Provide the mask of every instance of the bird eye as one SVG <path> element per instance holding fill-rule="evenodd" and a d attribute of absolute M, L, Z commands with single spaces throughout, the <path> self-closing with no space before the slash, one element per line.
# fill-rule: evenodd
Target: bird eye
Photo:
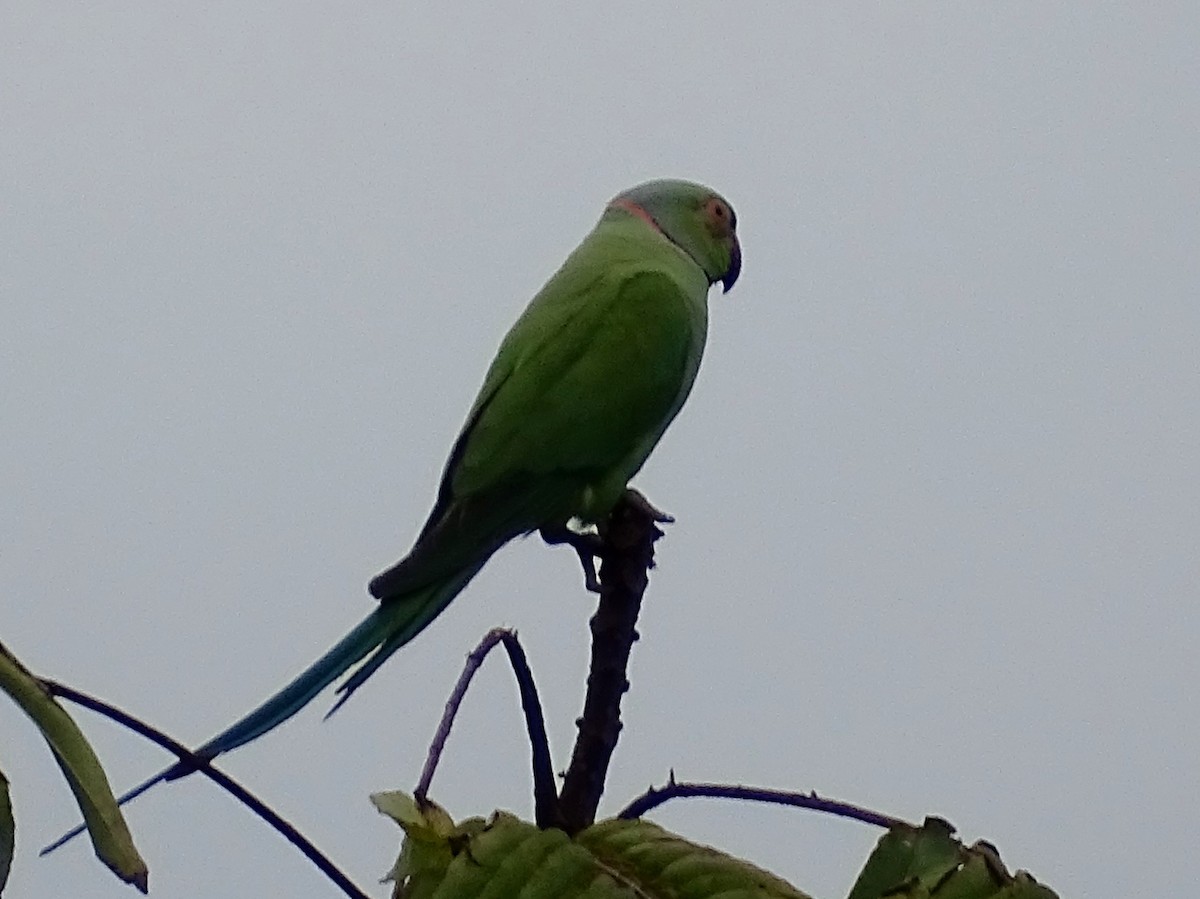
<path fill-rule="evenodd" d="M 708 213 L 713 223 L 727 230 L 733 230 L 736 224 L 735 218 L 731 209 L 725 202 L 718 198 L 714 197 L 709 199 L 707 206 Z"/>

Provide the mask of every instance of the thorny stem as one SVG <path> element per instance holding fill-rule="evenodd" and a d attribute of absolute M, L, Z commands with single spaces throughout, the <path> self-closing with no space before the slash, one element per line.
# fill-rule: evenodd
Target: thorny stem
<path fill-rule="evenodd" d="M 591 620 L 592 648 L 583 714 L 577 722 L 578 733 L 560 798 L 561 826 L 572 836 L 594 822 L 609 766 L 622 726 L 620 719 L 620 699 L 628 689 L 627 668 L 632 646 L 638 636 L 635 627 L 654 554 L 654 542 L 663 535 L 654 522 L 667 519 L 635 491 L 627 491 L 602 527 L 600 535 L 604 543 L 600 576 L 601 596 L 596 613 Z"/>
<path fill-rule="evenodd" d="M 622 819 L 638 818 L 654 808 L 674 798 L 704 797 L 711 798 L 727 798 L 778 804 L 805 808 L 852 819 L 886 828 L 909 823 L 898 818 L 840 801 L 823 798 L 815 792 L 803 793 L 746 786 L 709 783 L 675 782 L 673 771 L 666 785 L 660 788 L 651 788 L 632 802 L 616 816 Z"/>

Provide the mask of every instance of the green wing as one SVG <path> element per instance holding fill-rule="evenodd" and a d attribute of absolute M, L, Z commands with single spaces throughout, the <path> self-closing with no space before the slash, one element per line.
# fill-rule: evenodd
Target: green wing
<path fill-rule="evenodd" d="M 537 476 L 571 474 L 581 486 L 594 485 L 620 473 L 631 476 L 678 409 L 686 386 L 690 386 L 699 353 L 690 303 L 677 282 L 660 272 L 642 271 L 576 306 L 575 314 L 565 320 L 558 332 L 513 360 L 473 421 L 457 465 L 450 474 L 452 494 L 460 496 L 486 491 L 498 483 L 516 479 L 527 484 Z M 571 507 L 570 514 L 586 511 L 580 507 Z"/>
<path fill-rule="evenodd" d="M 374 596 L 397 596 L 444 577 L 519 534 L 576 516 L 597 516 L 606 513 L 680 408 L 694 379 L 704 342 L 706 283 L 667 267 L 588 265 L 586 241 L 570 262 L 538 295 L 504 340 L 446 466 L 436 506 L 410 555 L 371 583 Z"/>

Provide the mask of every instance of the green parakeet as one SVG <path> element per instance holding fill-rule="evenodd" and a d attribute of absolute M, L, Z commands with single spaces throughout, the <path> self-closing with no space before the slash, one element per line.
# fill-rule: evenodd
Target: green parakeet
<path fill-rule="evenodd" d="M 363 662 L 339 688 L 342 703 L 395 652 L 428 626 L 502 545 L 522 533 L 561 531 L 571 519 L 597 523 L 611 510 L 686 399 L 697 372 L 706 338 L 708 288 L 720 281 L 727 292 L 739 275 L 741 259 L 734 212 L 726 201 L 707 187 L 684 181 L 660 179 L 624 191 L 608 204 L 597 224 L 532 301 L 505 337 L 449 455 L 432 512 L 408 555 L 369 582 L 369 589 L 380 605 L 335 646 L 276 694 L 196 751 L 208 759 L 247 743 L 281 724 L 354 665 Z M 154 783 L 194 770 L 182 762 L 128 794 L 130 798 Z"/>

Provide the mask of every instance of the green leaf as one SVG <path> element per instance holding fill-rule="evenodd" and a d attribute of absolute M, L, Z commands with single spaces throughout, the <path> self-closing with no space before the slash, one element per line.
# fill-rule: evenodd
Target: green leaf
<path fill-rule="evenodd" d="M 10 872 L 14 849 L 15 837 L 15 824 L 12 812 L 8 786 L 8 780 L 0 771 L 0 893 L 2 893 Z"/>
<path fill-rule="evenodd" d="M 74 722 L 43 686 L 4 646 L 0 643 L 0 686 L 35 723 L 48 743 L 75 796 L 86 823 L 97 856 L 121 879 L 136 886 L 143 893 L 147 891 L 148 869 L 136 849 L 125 821 L 119 810 L 106 776 L 95 754 Z"/>
<path fill-rule="evenodd" d="M 1056 894 L 1024 872 L 1010 876 L 993 846 L 982 841 L 969 848 L 954 838 L 954 828 L 942 819 L 928 818 L 921 828 L 898 824 L 881 838 L 850 893 L 848 899 L 965 899 L 1057 899 Z"/>
<path fill-rule="evenodd" d="M 679 899 L 809 899 L 804 894 L 774 875 L 712 848 L 693 843 L 644 820 L 611 820 L 598 823 L 572 838 L 559 829 L 542 830 L 507 813 L 497 812 L 488 821 L 472 817 L 455 826 L 444 811 L 431 803 L 419 804 L 402 793 L 373 795 L 375 806 L 398 822 L 405 831 L 400 857 L 391 873 L 396 899 L 465 899 L 471 897 L 538 899 L 655 899 L 662 897 Z"/>

